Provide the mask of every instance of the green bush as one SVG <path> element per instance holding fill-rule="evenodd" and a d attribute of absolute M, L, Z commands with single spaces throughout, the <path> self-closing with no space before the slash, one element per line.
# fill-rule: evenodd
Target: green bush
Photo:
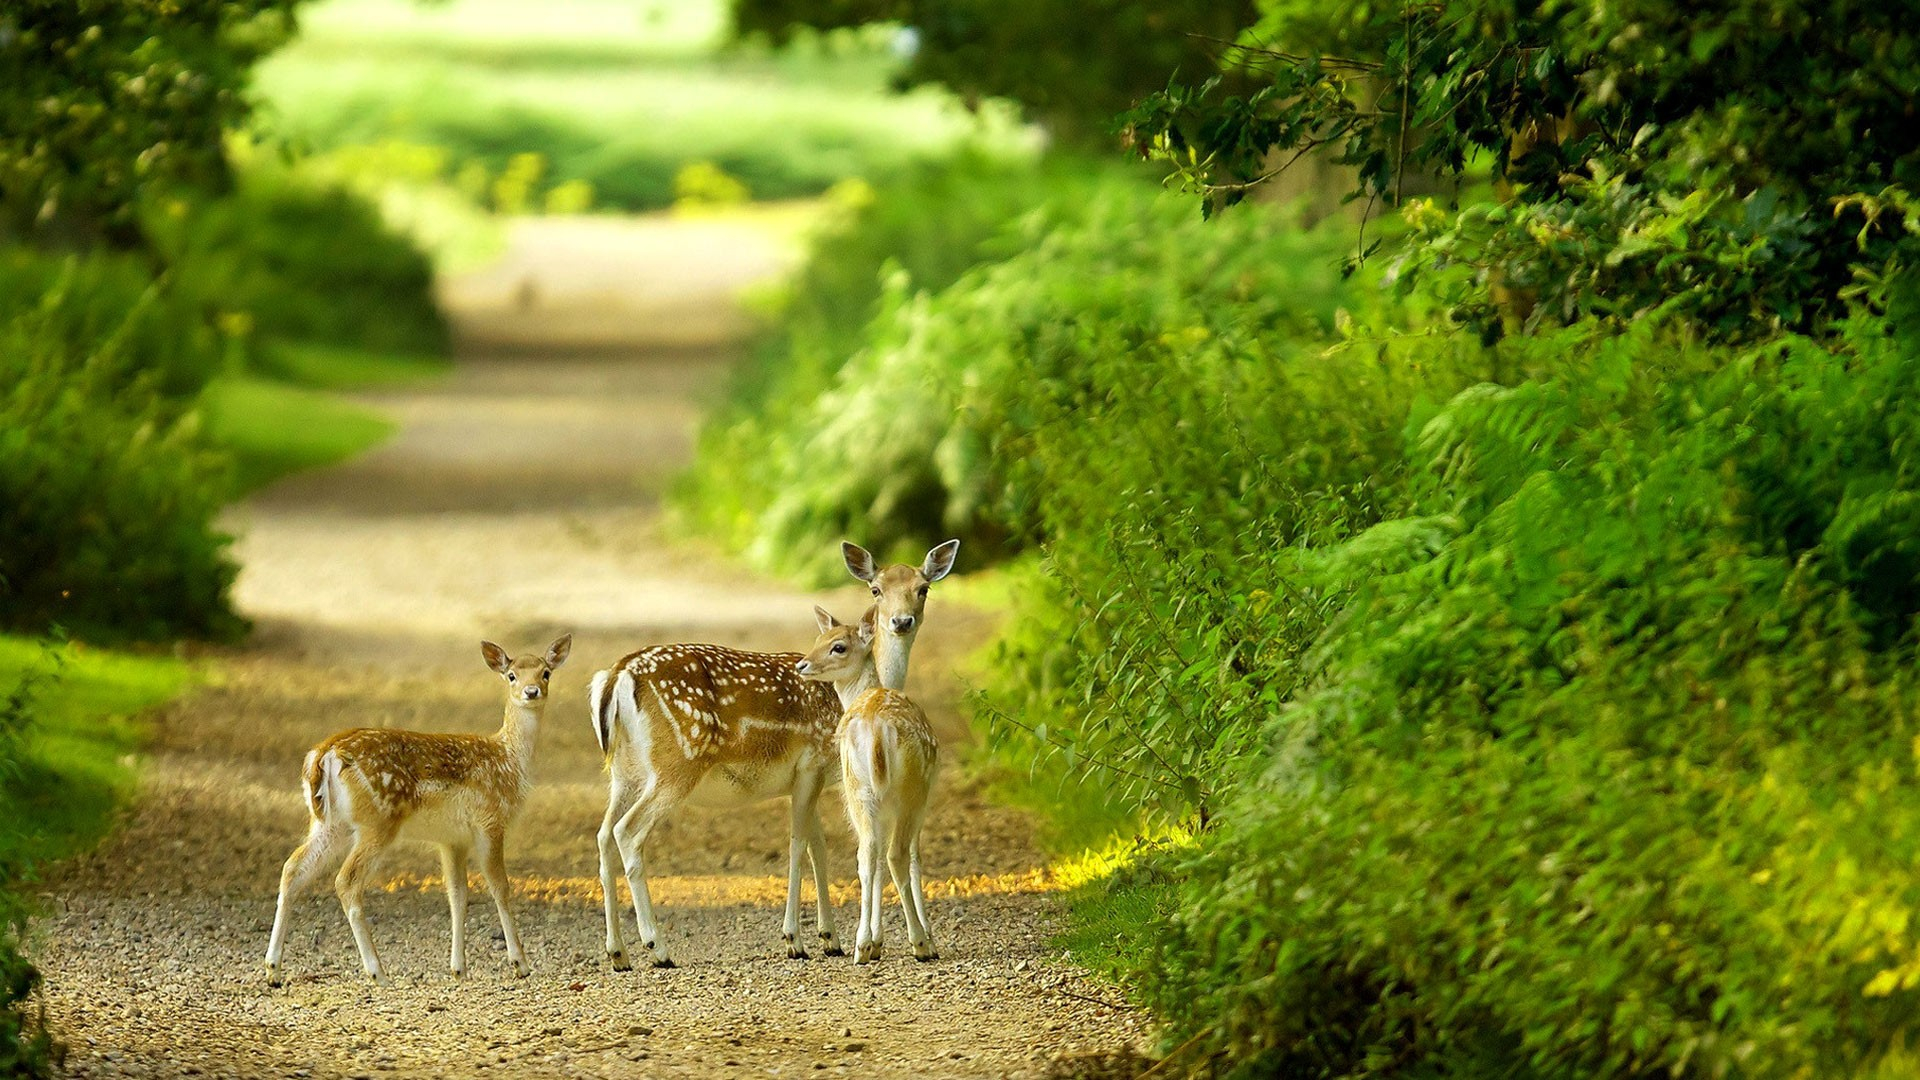
<path fill-rule="evenodd" d="M 135 384 L 177 399 L 192 397 L 223 368 L 227 344 L 196 298 L 158 279 L 148 261 L 138 256 L 107 253 L 59 256 L 18 248 L 0 248 L 0 321 L 30 318 L 42 348 L 68 356 L 96 355 L 94 379 L 102 380 L 101 389 L 110 394 L 130 391 Z"/>
<path fill-rule="evenodd" d="M 899 208 L 872 214 L 821 253 L 792 306 L 781 358 L 789 366 L 706 435 L 691 502 L 725 482 L 733 532 L 754 538 L 751 554 L 765 565 L 798 569 L 792 556 L 854 531 L 883 547 L 909 547 L 946 534 L 967 537 L 980 557 L 1017 548 L 1046 533 L 1032 504 L 1049 482 L 1021 439 L 1101 400 L 1116 387 L 1158 395 L 1185 389 L 1172 374 L 1189 357 L 1271 335 L 1325 331 L 1332 323 L 1340 291 L 1328 272 L 1337 239 L 1301 235 L 1279 211 L 1210 230 L 1125 173 L 1105 173 L 1054 190 L 1017 218 L 999 197 L 942 201 L 956 209 L 907 250 L 933 252 L 934 275 L 961 273 L 943 289 L 881 261 L 897 233 L 913 230 Z M 882 284 L 877 309 L 855 338 L 845 332 L 875 278 Z M 1013 188 L 1016 200 L 1047 191 L 1043 184 Z"/>
<path fill-rule="evenodd" d="M 439 355 L 447 349 L 447 327 L 432 298 L 432 267 L 423 253 L 385 227 L 371 205 L 344 189 L 308 182 L 289 169 L 253 154 L 233 191 L 220 198 L 162 204 L 149 214 L 147 227 L 175 289 L 193 299 L 210 320 L 244 336 L 255 358 L 274 343 L 291 342 L 411 355 Z"/>
<path fill-rule="evenodd" d="M 55 1066 L 62 1049 L 49 1031 L 39 997 L 42 976 L 23 954 L 22 943 L 29 912 L 19 898 L 6 889 L 0 889 L 0 1076 L 13 1080 L 38 1080 L 56 1075 Z M 0 863 L 0 881 L 13 881 L 16 868 Z"/>
<path fill-rule="evenodd" d="M 1014 219 L 1052 202 L 1070 203 L 1114 181 L 1114 171 L 1075 162 L 1034 165 L 969 153 L 906 171 L 876 188 L 862 180 L 845 181 L 829 193 L 827 215 L 811 240 L 811 258 L 771 299 L 769 325 L 733 378 L 726 400 L 702 429 L 695 465 L 677 488 L 676 509 L 683 516 L 746 547 L 758 533 L 760 514 L 784 477 L 771 466 L 776 448 L 804 431 L 817 398 L 832 387 L 869 330 L 890 281 L 895 290 L 941 291 L 974 266 L 1011 254 L 1019 240 L 1005 235 Z"/>
<path fill-rule="evenodd" d="M 1704 349 L 1642 326 L 1624 334 L 1592 325 L 1507 348 L 1503 363 L 1553 367 L 1554 374 L 1503 387 L 1480 385 L 1412 415 L 1403 463 L 1405 503 L 1392 517 L 1343 541 L 1295 550 L 1274 573 L 1239 577 L 1250 608 L 1261 590 L 1346 593 L 1334 616 L 1282 617 L 1257 630 L 1314 639 L 1269 673 L 1295 687 L 1274 705 L 1242 788 L 1194 859 L 1180 866 L 1180 912 L 1134 971 L 1176 1035 L 1198 1035 L 1190 1060 L 1235 1073 L 1316 1076 L 1663 1074 L 1684 1069 L 1754 1076 L 1856 1073 L 1893 1047 L 1920 978 L 1920 943 L 1908 924 L 1920 893 L 1907 869 L 1920 845 L 1920 815 L 1911 798 L 1916 695 L 1911 507 L 1920 474 L 1904 452 L 1920 422 L 1907 387 L 1920 372 L 1920 340 L 1862 317 L 1834 347 L 1798 339 L 1740 354 Z M 1273 664 L 1248 645 L 1250 669 Z"/>
<path fill-rule="evenodd" d="M 25 956 L 22 945 L 29 909 L 12 887 L 23 878 L 25 869 L 15 857 L 8 833 L 17 827 L 11 815 L 0 827 L 0 1078 L 50 1078 L 59 1048 L 47 1028 L 38 997 L 41 975 Z M 27 778 L 26 742 L 38 690 L 56 671 L 29 668 L 16 680 L 9 679 L 0 702 L 0 805 L 12 809 L 14 794 Z"/>
<path fill-rule="evenodd" d="M 81 635 L 113 640 L 162 638 L 181 635 L 231 637 L 241 626 L 227 606 L 226 591 L 236 570 L 225 552 L 228 540 L 210 524 L 227 491 L 224 462 L 199 444 L 190 418 L 155 392 L 151 377 L 128 378 L 127 338 L 111 336 L 92 353 L 75 354 L 56 316 L 32 311 L 0 324 L 0 626 L 37 631 L 59 622 Z"/>

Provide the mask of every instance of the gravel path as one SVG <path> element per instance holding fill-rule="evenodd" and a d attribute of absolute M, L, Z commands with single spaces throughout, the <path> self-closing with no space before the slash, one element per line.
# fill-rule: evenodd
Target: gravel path
<path fill-rule="evenodd" d="M 792 650 L 811 639 L 814 600 L 851 617 L 866 601 L 859 586 L 808 595 L 753 576 L 713 552 L 662 537 L 658 496 L 688 452 L 702 404 L 718 393 L 739 325 L 733 292 L 778 268 L 789 254 L 751 228 L 660 220 L 629 223 L 523 222 L 501 267 L 450 286 L 444 298 L 464 331 L 457 373 L 436 385 L 368 396 L 402 422 L 395 440 L 356 461 L 276 485 L 231 515 L 244 570 L 236 597 L 258 628 L 249 646 L 220 655 L 214 681 L 160 714 L 140 797 L 125 826 L 97 851 L 61 868 L 39 946 L 53 1019 L 70 1043 L 74 1076 L 1011 1076 L 1104 1071 L 1142 1041 L 1136 1014 L 1097 1003 L 1104 993 L 1047 947 L 1057 922 L 1048 879 L 1022 816 L 990 804 L 950 770 L 930 818 L 924 846 L 942 961 L 912 963 L 893 907 L 889 957 L 866 969 L 842 959 L 786 960 L 779 932 L 786 836 L 782 803 L 729 814 L 683 810 L 650 844 L 653 891 L 681 968 L 614 974 L 604 960 L 593 840 L 606 792 L 583 701 L 590 672 L 640 644 L 683 639 Z M 326 887 L 295 905 L 285 989 L 268 990 L 261 965 L 281 862 L 305 830 L 296 772 L 305 748 L 338 727 L 385 724 L 435 730 L 490 730 L 499 722 L 499 691 L 477 654 L 482 635 L 530 651 L 564 629 L 577 635 L 538 746 L 538 786 L 508 843 L 516 910 L 535 973 L 512 980 L 478 879 L 469 916 L 470 978 L 446 977 L 447 913 L 432 849 L 400 847 L 387 858 L 369 913 L 393 986 L 366 984 L 337 902 Z M 950 743 L 965 739 L 952 665 L 990 630 L 987 617 L 942 597 L 937 585 L 915 655 L 914 689 Z M 841 925 L 853 925 L 853 855 L 843 820 L 827 815 Z"/>

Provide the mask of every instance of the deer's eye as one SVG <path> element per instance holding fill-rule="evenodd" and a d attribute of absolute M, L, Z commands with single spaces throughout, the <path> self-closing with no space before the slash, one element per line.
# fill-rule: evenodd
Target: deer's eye
<path fill-rule="evenodd" d="M 507 676 L 508 682 L 517 682 L 517 674 L 513 672 L 508 672 Z"/>
<path fill-rule="evenodd" d="M 543 670 L 540 677 L 543 682 L 548 681 L 550 674 L 550 670 Z"/>
<path fill-rule="evenodd" d="M 881 590 L 877 586 L 871 588 L 871 594 L 876 598 L 881 595 Z"/>
<path fill-rule="evenodd" d="M 845 643 L 835 643 L 831 648 L 831 652 L 835 654 L 844 654 L 847 650 Z"/>
<path fill-rule="evenodd" d="M 918 590 L 918 594 L 921 598 L 925 598 L 928 594 L 929 590 L 928 586 L 922 585 Z"/>

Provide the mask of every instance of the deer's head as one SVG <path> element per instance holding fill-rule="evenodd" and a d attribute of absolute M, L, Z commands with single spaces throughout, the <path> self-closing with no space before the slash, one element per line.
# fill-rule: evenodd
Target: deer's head
<path fill-rule="evenodd" d="M 795 666 L 795 672 L 814 681 L 845 682 L 859 674 L 863 667 L 871 662 L 875 609 L 871 609 L 858 624 L 843 624 L 823 608 L 816 606 L 814 610 L 820 634 L 806 655 Z"/>
<path fill-rule="evenodd" d="M 929 551 L 920 566 L 901 564 L 878 568 L 873 557 L 866 549 L 850 542 L 843 542 L 843 555 L 847 568 L 854 577 L 868 583 L 876 608 L 876 628 L 903 637 L 914 635 L 920 624 L 930 585 L 948 575 L 952 568 L 959 548 L 959 540 L 955 539 L 940 544 Z"/>
<path fill-rule="evenodd" d="M 567 660 L 571 647 L 571 634 L 566 634 L 554 641 L 543 654 L 528 654 L 517 657 L 510 656 L 502 647 L 490 641 L 481 642 L 481 651 L 486 664 L 499 674 L 505 683 L 509 702 L 531 709 L 543 708 L 549 696 L 549 684 L 552 672 Z"/>

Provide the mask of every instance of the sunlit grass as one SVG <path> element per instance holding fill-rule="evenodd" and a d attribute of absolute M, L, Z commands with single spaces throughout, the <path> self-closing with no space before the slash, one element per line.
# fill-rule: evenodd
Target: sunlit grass
<path fill-rule="evenodd" d="M 134 756 L 146 733 L 139 714 L 178 695 L 195 677 L 189 663 L 172 657 L 130 654 L 73 644 L 51 648 L 36 639 L 0 634 L 0 697 L 9 696 L 28 673 L 53 671 L 26 704 L 28 720 L 16 773 L 0 782 L 0 865 L 29 865 L 70 855 L 92 845 L 110 829 L 116 808 L 131 794 L 135 781 Z"/>
<path fill-rule="evenodd" d="M 394 431 L 393 422 L 372 409 L 327 392 L 251 376 L 221 377 L 208 385 L 200 402 L 211 441 L 232 454 L 236 495 L 244 494 L 288 474 L 342 460 L 379 443 Z"/>

